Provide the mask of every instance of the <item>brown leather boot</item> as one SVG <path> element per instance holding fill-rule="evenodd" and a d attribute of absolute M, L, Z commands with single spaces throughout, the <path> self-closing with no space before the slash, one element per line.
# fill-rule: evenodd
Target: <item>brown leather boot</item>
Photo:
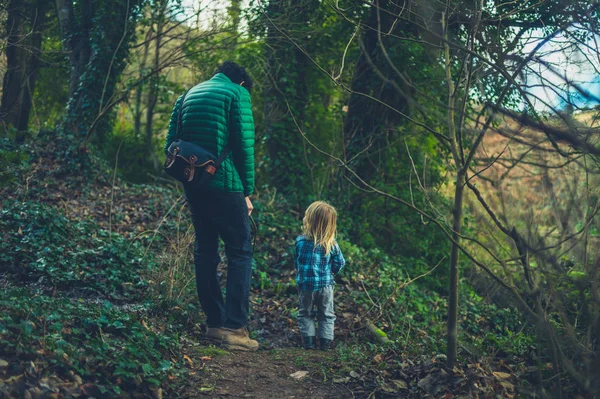
<path fill-rule="evenodd" d="M 206 338 L 217 341 L 221 342 L 223 341 L 226 334 L 226 332 L 224 328 L 208 328 L 207 326 L 207 330 L 205 334 Z"/>
<path fill-rule="evenodd" d="M 249 338 L 246 328 L 243 327 L 239 329 L 235 329 L 223 328 L 224 334 L 222 344 L 229 349 L 233 350 L 250 351 L 254 351 L 258 350 L 259 345 L 257 341 Z"/>

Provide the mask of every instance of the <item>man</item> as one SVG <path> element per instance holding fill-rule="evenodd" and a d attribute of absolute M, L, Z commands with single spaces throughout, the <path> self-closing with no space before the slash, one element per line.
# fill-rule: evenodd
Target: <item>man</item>
<path fill-rule="evenodd" d="M 211 181 L 209 189 L 202 190 L 192 187 L 185 187 L 185 193 L 190 209 L 195 230 L 195 241 L 194 258 L 197 289 L 200 302 L 207 319 L 207 337 L 221 342 L 230 349 L 247 350 L 258 350 L 258 342 L 249 338 L 246 328 L 248 320 L 252 249 L 249 222 L 249 216 L 253 209 L 252 204 L 248 197 L 254 191 L 254 125 L 250 95 L 252 82 L 245 69 L 232 62 L 224 62 L 211 79 L 191 88 L 182 103 L 183 95 L 178 99 L 174 107 L 170 122 L 165 149 L 177 138 L 200 145 L 218 157 L 228 146 L 230 151 Z M 217 267 L 220 262 L 218 247 L 219 235 L 224 242 L 228 262 L 226 292 L 226 303 L 223 299 L 217 276 Z M 178 115 L 182 111 L 181 130 L 177 135 Z"/>

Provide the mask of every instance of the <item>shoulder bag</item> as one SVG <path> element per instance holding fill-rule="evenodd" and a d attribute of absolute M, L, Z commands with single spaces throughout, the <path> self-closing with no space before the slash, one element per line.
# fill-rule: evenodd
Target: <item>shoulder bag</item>
<path fill-rule="evenodd" d="M 183 96 L 178 115 L 176 140 L 168 147 L 166 160 L 164 164 L 164 171 L 169 175 L 184 184 L 198 186 L 203 188 L 207 187 L 210 181 L 222 163 L 230 152 L 230 146 L 226 145 L 219 157 L 215 157 L 212 153 L 201 146 L 188 141 L 184 141 L 179 138 L 182 130 L 182 118 L 184 101 L 188 91 Z"/>

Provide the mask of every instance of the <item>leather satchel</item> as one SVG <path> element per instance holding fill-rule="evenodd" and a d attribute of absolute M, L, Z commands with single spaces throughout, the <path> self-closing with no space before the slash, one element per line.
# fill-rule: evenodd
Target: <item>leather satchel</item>
<path fill-rule="evenodd" d="M 191 185 L 203 187 L 207 187 L 209 183 L 221 164 L 230 153 L 229 145 L 226 146 L 218 158 L 213 154 L 202 146 L 186 141 L 177 138 L 167 149 L 167 157 L 164 164 L 164 170 L 167 174 L 186 185 Z M 177 131 L 176 137 L 180 136 L 182 128 L 182 123 L 183 105 L 187 92 L 183 96 L 178 116 Z"/>

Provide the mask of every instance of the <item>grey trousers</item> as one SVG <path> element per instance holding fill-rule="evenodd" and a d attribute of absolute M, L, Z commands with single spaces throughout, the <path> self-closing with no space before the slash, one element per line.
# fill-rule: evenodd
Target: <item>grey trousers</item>
<path fill-rule="evenodd" d="M 334 312 L 334 303 L 333 299 L 334 285 L 330 285 L 317 291 L 299 291 L 299 309 L 298 320 L 300 332 L 303 337 L 315 337 L 315 315 L 318 322 L 318 337 L 330 340 L 334 339 L 334 322 L 336 318 Z M 316 306 L 316 312 L 313 310 Z"/>

